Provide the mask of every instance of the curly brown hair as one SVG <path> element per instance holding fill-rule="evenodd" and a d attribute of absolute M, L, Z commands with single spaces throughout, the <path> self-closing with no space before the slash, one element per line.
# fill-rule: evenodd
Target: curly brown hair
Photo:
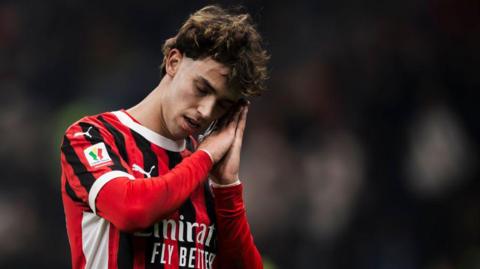
<path fill-rule="evenodd" d="M 228 11 L 216 5 L 211 5 L 203 8 L 197 11 L 189 17 L 180 29 L 176 36 L 169 39 L 165 42 L 162 49 L 164 56 L 163 62 L 161 66 L 162 70 L 162 75 L 165 75 L 165 66 L 166 58 L 170 50 L 175 48 L 182 52 L 186 56 L 195 60 L 210 57 L 230 68 L 230 72 L 227 79 L 227 85 L 232 88 L 239 91 L 243 96 L 258 96 L 266 89 L 265 82 L 268 77 L 267 62 L 270 57 L 262 44 L 262 39 L 255 27 L 249 14 L 237 14 L 232 11 Z"/>

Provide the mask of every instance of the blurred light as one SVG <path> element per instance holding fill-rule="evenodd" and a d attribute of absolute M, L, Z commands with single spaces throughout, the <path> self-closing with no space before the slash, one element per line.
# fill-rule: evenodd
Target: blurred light
<path fill-rule="evenodd" d="M 308 232 L 318 240 L 330 240 L 336 237 L 348 223 L 359 191 L 364 181 L 364 154 L 359 144 L 351 133 L 345 131 L 328 133 L 326 141 L 317 147 L 302 160 L 306 174 L 306 194 L 310 211 L 306 217 Z"/>
<path fill-rule="evenodd" d="M 443 106 L 429 107 L 411 126 L 409 136 L 410 141 L 409 146 L 409 153 L 406 160 L 406 173 L 409 187 L 415 193 L 422 197 L 426 197 L 442 195 L 461 183 L 465 179 L 465 175 L 471 172 L 470 167 L 470 162 L 472 153 L 464 131 L 456 118 L 447 107 Z"/>

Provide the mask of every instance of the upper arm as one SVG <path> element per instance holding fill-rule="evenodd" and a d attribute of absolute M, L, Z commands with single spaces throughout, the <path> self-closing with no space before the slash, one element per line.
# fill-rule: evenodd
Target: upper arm
<path fill-rule="evenodd" d="M 61 148 L 61 163 L 65 180 L 65 187 L 67 195 L 73 200 L 79 202 L 88 207 L 94 212 L 96 212 L 95 200 L 99 192 L 105 184 L 114 179 L 121 177 L 133 179 L 132 173 L 127 163 L 120 157 L 112 136 L 103 127 L 92 122 L 88 122 L 80 121 L 72 126 L 66 131 Z"/>

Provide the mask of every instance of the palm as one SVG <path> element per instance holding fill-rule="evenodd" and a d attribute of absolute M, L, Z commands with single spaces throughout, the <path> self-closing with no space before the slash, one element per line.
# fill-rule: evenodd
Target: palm
<path fill-rule="evenodd" d="M 238 179 L 238 175 L 240 164 L 240 152 L 232 147 L 227 153 L 221 161 L 215 165 L 211 173 L 212 177 L 217 181 L 221 182 L 225 181 L 232 182 Z"/>
<path fill-rule="evenodd" d="M 225 155 L 215 166 L 211 173 L 211 175 L 216 182 L 222 184 L 227 184 L 232 183 L 239 179 L 240 157 L 242 143 L 243 139 L 243 135 L 246 123 L 246 117 L 248 112 L 248 108 L 246 105 L 242 110 L 235 133 L 234 141 L 233 141 L 232 145 Z"/>

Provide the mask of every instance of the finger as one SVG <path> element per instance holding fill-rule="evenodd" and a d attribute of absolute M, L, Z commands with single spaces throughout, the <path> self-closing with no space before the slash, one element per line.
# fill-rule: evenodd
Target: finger
<path fill-rule="evenodd" d="M 231 119 L 229 123 L 228 124 L 228 128 L 230 128 L 235 132 L 237 128 L 241 114 L 243 110 L 241 105 L 239 105 Z"/>
<path fill-rule="evenodd" d="M 247 105 L 245 106 L 244 106 L 241 112 L 238 123 L 235 135 L 235 139 L 234 143 L 236 147 L 241 147 L 243 139 L 244 131 L 246 126 L 246 122 L 248 113 L 249 106 Z"/>

